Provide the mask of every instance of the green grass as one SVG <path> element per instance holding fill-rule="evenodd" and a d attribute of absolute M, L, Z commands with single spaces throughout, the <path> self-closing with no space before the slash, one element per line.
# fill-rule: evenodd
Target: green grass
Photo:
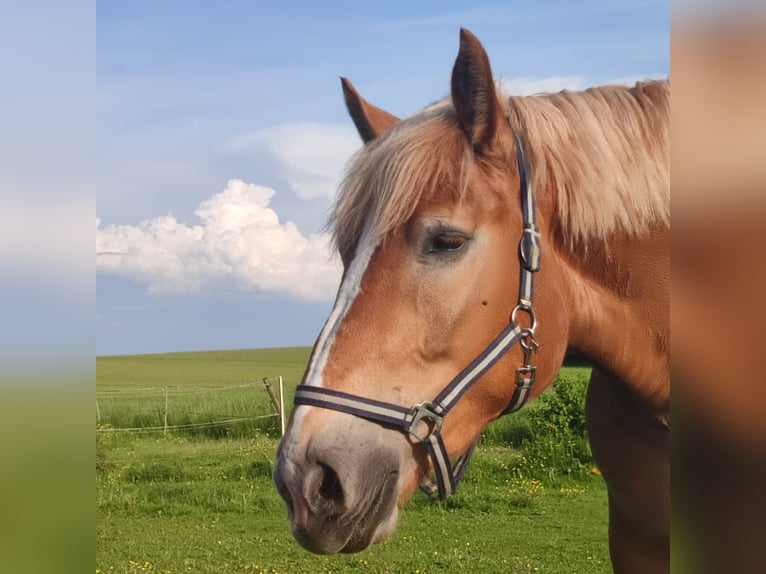
<path fill-rule="evenodd" d="M 294 386 L 299 383 L 307 364 L 311 349 L 306 347 L 157 354 L 147 355 L 97 357 L 97 391 L 102 392 L 140 388 L 150 388 L 204 386 L 229 386 L 260 380 L 264 377 L 275 378 L 281 375 L 288 386 Z"/>
<path fill-rule="evenodd" d="M 450 571 L 502 572 L 609 572 L 606 541 L 606 496 L 600 477 L 549 488 L 533 480 L 513 479 L 508 471 L 519 453 L 508 447 L 486 447 L 479 450 L 456 496 L 443 502 L 432 502 L 419 492 L 404 511 L 399 528 L 390 540 L 353 556 L 318 557 L 302 550 L 291 537 L 284 507 L 269 479 L 277 440 L 265 438 L 216 440 L 109 435 L 107 470 L 97 474 L 96 567 L 103 572 L 358 572 L 427 572 Z"/>
<path fill-rule="evenodd" d="M 168 406 L 167 424 L 171 426 L 182 425 L 189 427 L 178 432 L 188 435 L 200 435 L 216 438 L 237 436 L 246 437 L 258 431 L 273 436 L 280 431 L 277 418 L 266 418 L 275 411 L 260 381 L 265 377 L 274 382 L 282 375 L 286 391 L 285 402 L 291 404 L 295 386 L 300 382 L 310 353 L 309 347 L 223 351 L 104 357 L 97 357 L 97 404 L 100 423 L 108 429 L 164 427 L 166 390 Z M 252 419 L 222 425 L 209 423 L 243 418 Z"/>
<path fill-rule="evenodd" d="M 392 538 L 357 555 L 315 556 L 301 549 L 290 535 L 285 509 L 270 480 L 278 439 L 258 430 L 210 435 L 180 431 L 163 434 L 98 433 L 96 487 L 96 569 L 102 572 L 265 572 L 270 573 L 377 572 L 609 572 L 606 493 L 602 479 L 587 472 L 549 474 L 551 451 L 543 449 L 536 454 L 531 445 L 544 434 L 553 432 L 535 413 L 549 403 L 544 401 L 488 427 L 458 493 L 444 502 L 433 502 L 418 492 L 409 503 Z M 110 393 L 125 397 L 139 389 L 170 387 L 211 389 L 283 375 L 290 398 L 308 359 L 307 348 L 97 358 L 97 393 L 100 399 Z M 258 395 L 257 404 L 268 407 L 267 393 L 251 388 L 243 396 L 224 399 L 230 391 L 213 392 L 193 407 L 200 413 L 223 414 Z M 578 385 L 587 375 L 587 369 L 563 370 L 559 386 Z"/>

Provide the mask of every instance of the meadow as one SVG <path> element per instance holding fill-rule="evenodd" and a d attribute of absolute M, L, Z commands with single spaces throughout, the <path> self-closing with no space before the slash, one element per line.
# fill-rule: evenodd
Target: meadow
<path fill-rule="evenodd" d="M 316 556 L 301 549 L 290 535 L 285 509 L 270 480 L 280 428 L 277 418 L 251 418 L 274 411 L 260 380 L 283 377 L 288 406 L 308 360 L 309 348 L 293 348 L 97 358 L 98 423 L 96 437 L 96 572 L 222 573 L 227 572 L 279 573 L 408 572 L 609 572 L 606 493 L 603 481 L 593 467 L 585 435 L 582 407 L 588 368 L 564 367 L 553 389 L 519 413 L 495 422 L 485 432 L 457 495 L 445 501 L 433 501 L 418 492 L 403 511 L 399 527 L 391 539 L 356 555 Z M 169 431 L 120 432 L 115 429 L 164 426 L 164 402 L 167 395 Z M 223 419 L 235 422 L 206 425 Z"/>

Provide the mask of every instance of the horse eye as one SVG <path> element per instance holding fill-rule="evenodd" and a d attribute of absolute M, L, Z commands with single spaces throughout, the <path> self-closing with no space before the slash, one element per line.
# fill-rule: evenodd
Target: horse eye
<path fill-rule="evenodd" d="M 434 236 L 431 243 L 431 252 L 453 252 L 462 248 L 465 244 L 467 240 L 466 237 L 459 235 L 445 234 Z"/>

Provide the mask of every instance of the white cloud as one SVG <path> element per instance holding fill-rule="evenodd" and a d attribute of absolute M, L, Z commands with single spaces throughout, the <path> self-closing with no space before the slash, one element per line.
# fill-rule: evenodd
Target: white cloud
<path fill-rule="evenodd" d="M 500 85 L 505 92 L 510 95 L 532 95 L 544 93 L 554 93 L 563 90 L 579 91 L 594 85 L 609 84 L 616 84 L 632 86 L 638 81 L 644 81 L 652 79 L 661 79 L 668 78 L 667 74 L 648 74 L 642 75 L 627 76 L 603 82 L 594 83 L 581 76 L 556 76 L 545 78 L 539 78 L 517 77 L 508 79 L 500 78 Z"/>
<path fill-rule="evenodd" d="M 277 213 L 268 205 L 276 192 L 270 188 L 233 179 L 228 181 L 226 188 L 200 204 L 194 212 L 201 222 L 193 226 L 180 222 L 172 215 L 161 216 L 135 225 L 108 225 L 102 228 L 100 220 L 96 220 L 97 272 L 122 276 L 147 284 L 150 294 L 200 293 L 222 283 L 233 283 L 237 288 L 288 294 L 306 300 L 332 300 L 341 276 L 341 265 L 331 250 L 329 234 L 320 233 L 304 236 L 292 222 L 280 223 Z"/>
<path fill-rule="evenodd" d="M 301 199 L 331 198 L 335 195 L 345 164 L 362 143 L 353 127 L 337 125 L 314 123 L 290 123 L 265 129 L 235 138 L 227 146 L 229 150 L 250 153 L 271 158 L 275 163 L 277 174 Z"/>
<path fill-rule="evenodd" d="M 647 74 L 645 75 L 635 75 L 622 77 L 605 82 L 607 84 L 615 84 L 629 86 L 634 86 L 637 82 L 642 81 L 669 79 L 669 74 Z"/>
<path fill-rule="evenodd" d="M 552 76 L 554 77 L 542 78 L 516 77 L 508 79 L 500 78 L 500 84 L 504 91 L 511 95 L 532 95 L 541 93 L 556 92 L 563 90 L 582 90 L 588 86 L 586 79 L 580 76 Z"/>

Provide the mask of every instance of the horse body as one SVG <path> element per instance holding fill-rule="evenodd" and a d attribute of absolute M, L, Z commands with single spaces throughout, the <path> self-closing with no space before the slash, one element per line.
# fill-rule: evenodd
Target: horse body
<path fill-rule="evenodd" d="M 604 471 L 610 494 L 610 542 L 616 571 L 667 570 L 668 493 L 667 430 L 656 423 L 669 413 L 668 345 L 669 267 L 667 136 L 667 83 L 641 84 L 632 89 L 608 87 L 581 94 L 562 93 L 536 98 L 504 98 L 497 95 L 486 52 L 472 35 L 464 30 L 452 78 L 452 98 L 403 121 L 369 104 L 344 80 L 345 102 L 366 145 L 350 166 L 333 218 L 335 239 L 346 269 L 333 310 L 318 339 L 302 385 L 328 389 L 404 407 L 430 400 L 506 327 L 515 304 L 521 263 L 516 252 L 524 223 L 516 193 L 521 178 L 516 162 L 517 142 L 522 141 L 533 173 L 543 264 L 535 279 L 534 310 L 539 328 L 534 334 L 541 350 L 533 356 L 536 378 L 531 394 L 537 395 L 554 379 L 569 346 L 596 363 L 589 399 L 589 422 L 594 455 Z M 287 505 L 295 537 L 306 548 L 318 552 L 356 552 L 392 534 L 400 508 L 432 471 L 424 444 L 406 433 L 348 413 L 303 405 L 295 407 L 279 450 L 274 479 Z M 487 371 L 444 418 L 441 434 L 447 453 L 453 457 L 468 451 L 486 425 L 503 413 L 514 391 L 518 369 L 527 358 L 518 344 Z"/>

